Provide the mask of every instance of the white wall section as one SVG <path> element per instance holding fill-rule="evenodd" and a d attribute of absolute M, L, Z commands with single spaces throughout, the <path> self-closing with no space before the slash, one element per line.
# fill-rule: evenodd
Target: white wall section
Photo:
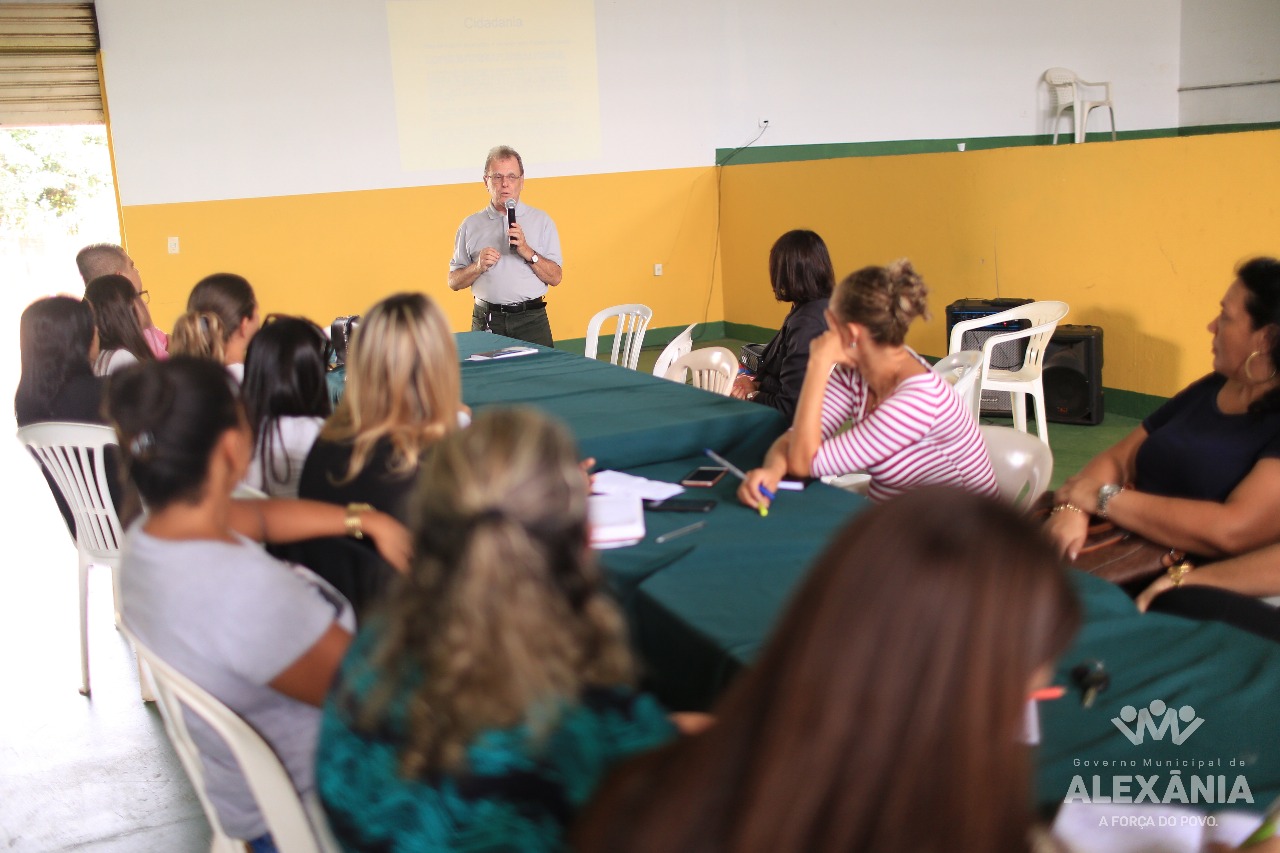
<path fill-rule="evenodd" d="M 737 147 L 756 134 L 761 117 L 771 122 L 759 145 L 839 143 L 905 139 L 1028 135 L 1046 132 L 1046 94 L 1038 79 L 1046 67 L 1064 64 L 1087 78 L 1113 81 L 1120 129 L 1166 128 L 1177 125 L 1180 0 L 1081 0 L 1068 6 L 1040 0 L 976 0 L 963 4 L 918 0 L 804 0 L 785 6 L 770 0 L 700 2 L 596 0 L 594 9 L 598 138 L 560 148 L 544 143 L 536 123 L 556 121 L 554 106 L 537 107 L 545 95 L 520 74 L 496 90 L 489 75 L 460 96 L 490 104 L 510 129 L 427 126 L 425 132 L 462 136 L 475 151 L 472 165 L 428 167 L 402 155 L 387 0 L 225 0 L 97 0 L 105 74 L 122 203 L 134 205 L 460 183 L 478 180 L 484 151 L 492 144 L 530 145 L 529 173 L 541 177 L 711 165 L 715 149 Z M 540 7 L 510 7 L 526 19 Z M 571 10 L 583 0 L 549 0 Z M 466 75 L 454 75 L 451 85 L 467 87 Z"/>

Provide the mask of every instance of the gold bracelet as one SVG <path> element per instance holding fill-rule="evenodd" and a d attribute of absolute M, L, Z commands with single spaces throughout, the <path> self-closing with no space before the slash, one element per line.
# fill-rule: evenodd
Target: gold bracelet
<path fill-rule="evenodd" d="M 372 511 L 373 507 L 367 503 L 352 503 L 347 505 L 344 523 L 346 535 L 357 540 L 365 538 L 365 533 L 363 527 L 363 513 Z"/>
<path fill-rule="evenodd" d="M 1082 509 L 1070 503 L 1062 503 L 1054 506 L 1049 515 L 1055 515 L 1064 510 L 1068 510 L 1087 515 Z"/>
<path fill-rule="evenodd" d="M 1171 566 L 1167 570 L 1168 576 L 1175 587 L 1181 586 L 1185 578 L 1195 567 L 1189 560 L 1184 560 Z"/>

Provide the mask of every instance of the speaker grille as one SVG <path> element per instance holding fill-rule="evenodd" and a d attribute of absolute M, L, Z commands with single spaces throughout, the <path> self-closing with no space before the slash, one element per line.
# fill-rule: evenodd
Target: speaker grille
<path fill-rule="evenodd" d="M 1009 370 L 1021 367 L 1025 357 L 1026 339 L 998 344 L 992 349 L 991 368 Z M 983 414 L 1012 415 L 1012 394 L 1008 392 L 982 390 L 980 407 Z M 1009 331 L 1009 329 L 977 329 L 964 332 L 961 337 L 961 346 L 963 350 L 981 351 L 986 340 L 991 336 Z"/>

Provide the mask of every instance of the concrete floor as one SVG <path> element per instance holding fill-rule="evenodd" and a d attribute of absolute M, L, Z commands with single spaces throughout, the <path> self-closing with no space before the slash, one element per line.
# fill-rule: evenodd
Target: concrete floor
<path fill-rule="evenodd" d="M 200 805 L 166 736 L 157 708 L 141 702 L 133 654 L 112 623 L 110 569 L 95 567 L 90 574 L 90 668 L 93 689 L 91 698 L 78 694 L 79 677 L 76 590 L 76 554 L 43 480 L 15 442 L 0 442 L 6 490 L 13 499 L 6 511 L 17 545 L 4 565 L 0 612 L 0 684 L 6 685 L 0 704 L 0 850 L 28 853 L 71 850 L 110 853 L 129 851 L 201 851 L 209 848 L 210 833 Z"/>

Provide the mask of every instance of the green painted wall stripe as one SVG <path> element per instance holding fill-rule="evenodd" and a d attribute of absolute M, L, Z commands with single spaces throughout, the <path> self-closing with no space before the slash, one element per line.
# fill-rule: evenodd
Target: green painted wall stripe
<path fill-rule="evenodd" d="M 1044 135 L 913 140 L 769 146 L 740 149 L 716 149 L 716 165 L 740 165 L 832 159 L 949 152 L 956 153 L 958 144 L 964 143 L 967 151 L 1030 146 L 1052 145 L 1052 135 Z M 1117 133 L 1117 140 L 1125 140 L 1180 137 L 1280 129 L 1280 122 L 1250 124 L 1232 124 L 1123 131 Z M 1110 141 L 1110 131 L 1088 133 L 1087 141 Z M 1068 134 L 1066 144 L 1072 144 Z M 1063 144 L 1063 137 L 1059 136 L 1059 144 Z"/>

